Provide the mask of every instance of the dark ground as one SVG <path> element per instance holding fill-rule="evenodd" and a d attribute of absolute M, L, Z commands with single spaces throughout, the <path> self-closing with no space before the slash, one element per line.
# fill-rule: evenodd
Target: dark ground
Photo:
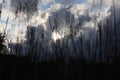
<path fill-rule="evenodd" d="M 44 62 L 36 63 L 32 63 L 28 57 L 22 57 L 10 55 L 0 55 L 0 80 L 100 80 L 112 80 L 110 79 L 116 80 L 120 80 L 120 67 L 119 62 L 114 62 L 110 64 L 106 63 L 94 63 L 96 62 L 87 63 L 83 60 L 78 61 L 72 60 L 67 64 L 66 64 L 61 60 L 54 61 L 54 60 Z"/>

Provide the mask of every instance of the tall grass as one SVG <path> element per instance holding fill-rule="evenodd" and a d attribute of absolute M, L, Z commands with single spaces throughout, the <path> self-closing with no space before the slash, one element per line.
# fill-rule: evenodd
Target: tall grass
<path fill-rule="evenodd" d="M 70 30 L 70 34 L 65 36 L 61 39 L 59 39 L 54 42 L 52 39 L 46 40 L 46 34 L 44 30 L 40 32 L 39 33 L 38 31 L 39 35 L 36 34 L 37 29 L 40 29 L 30 25 L 32 24 L 30 22 L 28 19 L 28 23 L 29 25 L 27 27 L 26 38 L 27 40 L 23 42 L 18 38 L 17 42 L 19 43 L 13 44 L 12 42 L 8 43 L 8 45 L 10 49 L 10 53 L 16 55 L 22 55 L 22 54 L 30 57 L 33 63 L 34 62 L 41 61 L 54 60 L 59 61 L 62 63 L 69 60 L 66 59 L 76 59 L 74 60 L 84 59 L 88 61 L 98 61 L 102 62 L 107 61 L 109 62 L 109 58 L 113 58 L 114 57 L 113 55 L 117 56 L 120 53 L 118 49 L 118 36 L 116 19 L 115 6 L 114 0 L 113 1 L 113 20 L 112 17 L 106 19 L 106 24 L 102 24 L 102 21 L 98 22 L 95 23 L 95 27 L 98 27 L 98 30 L 95 29 L 90 31 L 87 39 L 85 39 L 83 31 L 79 33 L 80 30 L 82 30 L 82 26 L 84 22 L 80 16 L 76 21 L 75 17 L 68 12 L 66 10 L 65 19 L 65 24 L 69 26 L 68 27 Z M 55 32 L 54 31 L 59 33 L 60 24 L 62 24 L 63 23 L 59 23 L 59 18 L 57 14 L 53 16 L 53 18 L 52 20 L 50 16 L 49 19 L 49 28 L 51 33 Z M 101 11 L 102 5 L 104 1 L 101 0 L 100 7 L 99 7 Z M 8 26 L 9 16 L 6 21 L 6 25 L 5 28 Z M 76 37 L 76 35 L 78 32 L 80 36 Z M 101 13 L 99 13 L 99 16 L 101 16 Z M 3 44 L 1 43 L 0 43 L 1 45 Z M 113 30 L 114 27 L 114 32 Z M 2 38 L 0 38 L 1 39 L 2 41 Z M 28 17 L 30 17 L 29 15 Z M 115 41 L 114 39 L 115 37 Z M 5 30 L 6 32 L 6 29 Z M 110 56 L 112 57 L 109 57 Z"/>
<path fill-rule="evenodd" d="M 116 13 L 115 6 L 115 2 L 116 1 L 112 0 L 113 2 L 113 17 L 114 29 L 115 41 L 115 54 L 116 56 L 119 55 L 118 52 L 118 36 L 117 35 L 118 33 L 116 20 Z"/>

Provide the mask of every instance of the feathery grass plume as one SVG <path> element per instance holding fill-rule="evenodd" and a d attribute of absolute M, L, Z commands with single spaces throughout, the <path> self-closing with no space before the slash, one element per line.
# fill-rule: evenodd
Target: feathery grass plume
<path fill-rule="evenodd" d="M 39 10 L 38 9 L 39 0 L 11 0 L 11 8 L 13 12 L 14 12 L 16 16 L 19 16 L 18 13 L 22 13 L 21 12 L 25 14 L 26 14 L 26 15 L 28 19 L 33 16 L 31 15 L 35 15 L 33 14 L 35 13 Z"/>
<path fill-rule="evenodd" d="M 2 3 L 0 3 L 0 17 L 1 19 L 2 10 L 3 2 L 4 4 L 5 0 L 2 0 Z"/>

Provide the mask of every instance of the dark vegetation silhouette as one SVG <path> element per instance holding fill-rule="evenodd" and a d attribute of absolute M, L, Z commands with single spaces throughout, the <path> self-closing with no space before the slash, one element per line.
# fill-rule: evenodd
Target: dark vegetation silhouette
<path fill-rule="evenodd" d="M 3 44 L 5 40 L 4 38 L 5 38 L 4 34 L 3 36 L 2 33 L 0 33 L 0 51 L 1 51 L 3 50 L 4 44 Z M 1 52 L 0 52 L 0 53 L 1 53 Z"/>
<path fill-rule="evenodd" d="M 75 17 L 66 10 L 62 9 L 57 12 L 53 13 L 54 15 L 49 17 L 48 24 L 50 28 L 51 33 L 55 31 L 59 31 L 60 25 L 59 21 L 62 23 L 59 14 L 62 10 L 65 14 L 61 16 L 65 16 L 64 19 L 65 23 L 67 26 L 67 28 L 70 28 L 70 33 L 63 38 L 55 41 L 53 41 L 51 37 L 46 39 L 46 35 L 44 29 L 40 29 L 42 25 L 38 25 L 37 27 L 29 25 L 28 24 L 25 38 L 26 36 L 26 41 L 20 43 L 18 38 L 18 43 L 8 43 L 8 49 L 4 44 L 6 41 L 5 36 L 6 38 L 6 33 L 1 33 L 0 36 L 0 80 L 12 79 L 13 80 L 21 79 L 40 80 L 49 80 L 47 79 L 56 80 L 79 80 L 98 79 L 110 79 L 119 80 L 120 78 L 119 74 L 120 74 L 119 66 L 120 62 L 120 52 L 119 47 L 120 49 L 120 43 L 119 30 L 116 30 L 120 27 L 119 22 L 120 20 L 116 20 L 115 10 L 113 15 L 107 19 L 106 20 L 106 24 L 102 24 L 102 22 L 98 23 L 96 23 L 98 27 L 98 31 L 92 30 L 91 30 L 89 34 L 89 38 L 86 40 L 82 32 L 80 37 L 75 37 L 78 31 L 82 29 L 82 25 L 85 21 L 89 22 L 91 18 L 90 17 L 82 16 L 75 20 Z M 29 14 L 32 10 L 31 6 L 34 4 L 31 4 L 27 7 L 28 3 L 24 1 L 24 4 L 27 4 L 26 6 L 22 6 L 20 2 L 20 4 L 16 6 L 12 6 L 15 10 L 15 14 L 17 13 L 16 10 L 24 12 L 28 14 Z M 33 6 L 36 8 L 33 11 L 37 11 L 37 6 Z M 23 1 L 21 0 L 10 0 L 12 1 Z M 3 52 L 5 47 L 7 51 Z M 31 0 L 23 0 L 26 1 L 33 1 Z M 48 44 L 48 41 L 50 41 L 50 44 Z M 101 1 L 101 7 L 102 5 L 102 0 Z"/>

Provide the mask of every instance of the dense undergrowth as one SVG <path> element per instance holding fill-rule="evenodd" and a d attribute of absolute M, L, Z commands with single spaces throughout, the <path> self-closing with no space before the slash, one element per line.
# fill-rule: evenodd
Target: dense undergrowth
<path fill-rule="evenodd" d="M 74 80 L 72 79 L 78 80 L 83 79 L 81 80 L 94 79 L 111 79 L 118 80 L 120 79 L 119 74 L 120 73 L 119 68 L 119 61 L 118 63 L 114 62 L 110 64 L 108 63 L 96 63 L 92 62 L 88 63 L 83 59 L 79 60 L 73 60 L 71 59 L 67 64 L 61 60 L 52 60 L 36 63 L 31 62 L 30 58 L 26 57 L 22 57 L 10 55 L 0 55 L 0 78 L 1 80 L 12 79 L 12 80 L 21 79 L 39 80 L 46 80 L 50 79 L 57 80 Z"/>

